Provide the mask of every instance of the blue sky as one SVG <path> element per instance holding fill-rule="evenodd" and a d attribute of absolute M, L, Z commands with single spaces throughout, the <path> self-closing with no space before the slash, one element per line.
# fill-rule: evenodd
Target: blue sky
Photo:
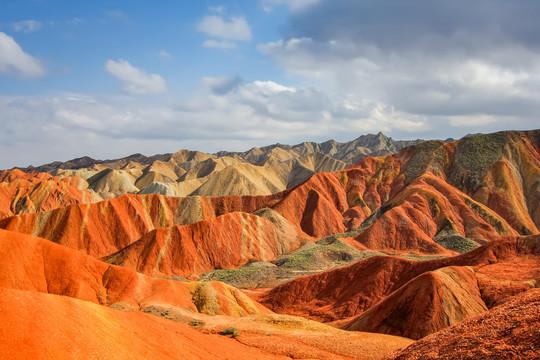
<path fill-rule="evenodd" d="M 118 90 L 118 84 L 103 68 L 107 59 L 124 59 L 134 66 L 163 76 L 174 93 L 195 87 L 203 76 L 235 76 L 241 73 L 246 79 L 262 77 L 273 78 L 283 76 L 279 70 L 267 65 L 268 61 L 255 49 L 259 41 L 267 42 L 280 36 L 277 29 L 284 22 L 285 6 L 280 6 L 272 12 L 264 11 L 262 2 L 248 1 L 229 3 L 227 7 L 217 2 L 193 1 L 162 1 L 158 3 L 147 1 L 23 1 L 7 1 L 0 4 L 0 30 L 13 37 L 22 48 L 26 49 L 46 67 L 47 76 L 31 81 L 21 81 L 20 76 L 3 76 L 0 91 L 5 95 L 24 95 L 55 91 L 68 91 L 101 94 Z M 197 27 L 205 17 L 220 17 L 226 23 L 235 17 L 246 19 L 247 29 L 258 42 L 245 40 L 229 41 L 236 48 L 218 51 L 214 48 L 202 46 L 209 39 L 222 40 L 216 36 L 209 36 Z M 248 24 L 246 18 L 248 14 L 253 24 Z"/>
<path fill-rule="evenodd" d="M 528 0 L 429 1 L 425 0 L 363 0 L 129 1 L 3 0 L 0 9 L 0 168 L 35 165 L 87 155 L 96 158 L 118 158 L 137 152 L 152 155 L 187 148 L 200 151 L 243 150 L 276 142 L 294 144 L 302 141 L 351 140 L 363 134 L 381 131 L 398 139 L 460 137 L 468 133 L 537 128 L 540 105 L 540 27 L 540 2 Z"/>

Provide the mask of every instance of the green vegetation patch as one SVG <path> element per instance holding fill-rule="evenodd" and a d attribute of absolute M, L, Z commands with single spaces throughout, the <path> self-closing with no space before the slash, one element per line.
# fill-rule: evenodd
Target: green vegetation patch
<path fill-rule="evenodd" d="M 318 245 L 330 245 L 337 241 L 346 246 L 349 246 L 337 239 L 342 238 L 351 238 L 356 236 L 360 234 L 361 230 L 359 229 L 353 229 L 349 231 L 344 233 L 339 233 L 327 236 L 316 241 L 317 246 Z"/>
<path fill-rule="evenodd" d="M 220 332 L 220 335 L 230 336 L 229 335 L 233 338 L 235 338 L 239 336 L 240 334 L 238 333 L 237 329 L 233 327 L 228 327 L 230 328 L 225 329 Z"/>
<path fill-rule="evenodd" d="M 429 170 L 440 171 L 444 168 L 445 157 L 443 148 L 444 142 L 437 140 L 433 140 L 431 141 L 426 141 L 412 147 L 410 148 L 414 149 L 414 154 L 407 164 L 405 170 L 403 172 L 407 179 L 407 183 L 409 183 Z"/>
<path fill-rule="evenodd" d="M 281 268 L 298 271 L 314 271 L 326 269 L 342 265 L 347 265 L 361 259 L 362 255 L 360 251 L 346 244 L 339 240 L 332 240 L 329 237 L 319 240 L 315 246 L 281 256 L 272 262 Z M 338 234 L 333 236 L 345 235 L 343 234 Z"/>
<path fill-rule="evenodd" d="M 198 311 L 202 313 L 213 315 L 219 307 L 217 300 L 217 295 L 215 290 L 210 283 L 206 282 L 201 282 L 192 292 L 192 300 Z"/>
<path fill-rule="evenodd" d="M 504 147 L 508 140 L 508 134 L 504 132 L 490 134 L 478 134 L 466 136 L 457 145 L 454 158 L 455 162 L 455 170 L 451 179 L 452 182 L 472 191 L 476 191 L 480 186 L 487 173 L 494 163 L 500 159 L 502 155 Z"/>
<path fill-rule="evenodd" d="M 242 288 L 265 287 L 269 286 L 279 278 L 288 278 L 291 272 L 280 269 L 276 266 L 270 267 L 260 266 L 245 266 L 237 269 L 220 269 L 211 271 L 204 274 L 199 278 L 199 281 L 220 281 L 238 288 Z"/>
<path fill-rule="evenodd" d="M 472 240 L 458 235 L 454 235 L 437 240 L 438 244 L 449 250 L 455 251 L 462 254 L 469 251 L 473 250 L 479 247 L 479 244 Z"/>
<path fill-rule="evenodd" d="M 408 254 L 406 255 L 394 255 L 396 256 L 407 260 L 418 261 L 424 261 L 438 259 L 445 258 L 449 256 L 443 255 L 428 255 L 412 254 Z"/>

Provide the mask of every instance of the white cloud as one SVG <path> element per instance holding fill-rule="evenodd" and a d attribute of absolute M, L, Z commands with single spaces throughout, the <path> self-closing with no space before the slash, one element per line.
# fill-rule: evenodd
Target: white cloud
<path fill-rule="evenodd" d="M 396 113 L 386 106 L 372 102 L 359 103 L 354 109 L 347 109 L 340 98 L 330 96 L 311 88 L 295 88 L 269 81 L 258 81 L 244 84 L 238 79 L 216 78 L 204 78 L 200 89 L 191 98 L 175 103 L 152 103 L 125 97 L 101 97 L 76 94 L 63 94 L 53 97 L 0 97 L 0 111 L 3 130 L 0 134 L 0 151 L 17 155 L 3 160 L 0 167 L 36 165 L 60 159 L 65 160 L 85 155 L 102 158 L 113 158 L 140 152 L 150 155 L 178 150 L 185 147 L 210 152 L 222 150 L 246 150 L 253 146 L 260 146 L 278 142 L 292 144 L 307 140 L 326 140 L 330 138 L 349 140 L 368 131 L 374 132 L 392 128 L 392 119 L 408 119 L 406 114 Z M 411 124 L 423 123 L 421 119 L 410 118 Z"/>
<path fill-rule="evenodd" d="M 474 114 L 472 115 L 468 115 L 450 116 L 449 118 L 452 126 L 464 127 L 481 126 L 496 122 L 497 121 L 496 117 L 484 114 Z M 507 119 L 510 120 L 512 119 Z"/>
<path fill-rule="evenodd" d="M 280 92 L 285 91 L 296 92 L 296 89 L 292 87 L 288 87 L 274 82 L 272 81 L 258 81 L 258 80 L 253 82 L 253 86 L 254 85 L 268 92 Z"/>
<path fill-rule="evenodd" d="M 0 72 L 9 73 L 15 73 L 24 77 L 37 77 L 45 75 L 45 69 L 38 59 L 24 52 L 17 42 L 10 36 L 0 31 Z"/>
<path fill-rule="evenodd" d="M 220 41 L 213 39 L 209 39 L 205 41 L 204 41 L 202 45 L 204 47 L 212 48 L 225 49 L 229 49 L 236 48 L 237 44 L 234 42 L 224 40 Z"/>
<path fill-rule="evenodd" d="M 489 0 L 490 16 L 485 16 L 486 1 L 473 2 L 462 0 L 441 3 L 416 0 L 401 2 L 338 0 L 323 0 L 304 5 L 286 0 L 265 0 L 263 4 L 288 4 L 291 11 L 281 39 L 259 45 L 258 50 L 270 59 L 291 78 L 308 83 L 327 94 L 345 93 L 349 109 L 366 99 L 385 107 L 384 118 L 394 120 L 380 122 L 383 130 L 388 127 L 392 132 L 420 131 L 427 137 L 447 137 L 447 133 L 467 132 L 487 132 L 496 130 L 538 128 L 534 120 L 540 110 L 540 41 L 534 36 L 539 30 L 540 3 L 531 3 L 525 0 L 515 0 L 510 3 L 504 0 Z M 333 122 L 340 117 L 331 112 Z"/>
<path fill-rule="evenodd" d="M 56 160 L 66 160 L 85 155 L 97 158 L 116 158 L 139 152 L 148 155 L 176 151 L 183 148 L 212 152 L 223 150 L 246 150 L 253 146 L 262 146 L 278 142 L 292 144 L 304 141 L 324 141 L 332 138 L 341 141 L 348 141 L 362 134 L 382 131 L 396 138 L 460 137 L 471 132 L 478 132 L 478 126 L 494 131 L 512 128 L 533 128 L 537 122 L 536 114 L 522 118 L 498 116 L 483 113 L 451 116 L 434 115 L 426 116 L 398 110 L 380 100 L 368 99 L 355 93 L 325 91 L 312 87 L 293 86 L 262 80 L 246 83 L 239 78 L 209 77 L 201 79 L 201 86 L 193 91 L 193 97 L 171 102 L 159 102 L 124 96 L 89 96 L 78 94 L 62 94 L 52 97 L 24 96 L 0 96 L 0 123 L 3 129 L 0 133 L 0 153 L 10 153 L 0 163 L 0 167 L 37 165 Z"/>
<path fill-rule="evenodd" d="M 257 49 L 270 58 L 290 75 L 308 79 L 310 83 L 322 89 L 354 94 L 360 99 L 369 98 L 391 106 L 402 112 L 434 117 L 439 116 L 469 115 L 484 114 L 502 116 L 513 115 L 527 118 L 540 111 L 540 54 L 518 46 L 491 49 L 490 59 L 457 53 L 447 56 L 414 50 L 396 51 L 387 51 L 375 45 L 345 40 L 314 40 L 310 38 L 293 38 L 260 45 Z M 509 51 L 517 59 L 524 59 L 520 66 L 509 65 L 505 57 Z M 458 126 L 459 121 L 450 121 L 449 125 Z"/>
<path fill-rule="evenodd" d="M 204 17 L 197 25 L 197 30 L 204 33 L 209 36 L 227 40 L 240 41 L 250 41 L 252 37 L 251 28 L 244 17 L 231 17 L 229 22 L 225 20 L 220 16 L 210 15 Z"/>
<path fill-rule="evenodd" d="M 38 21 L 34 20 L 24 20 L 26 21 L 15 22 L 17 23 L 12 23 L 11 25 L 14 31 L 28 33 L 40 30 L 42 26 L 42 23 Z"/>
<path fill-rule="evenodd" d="M 123 59 L 119 59 L 116 61 L 110 59 L 105 63 L 105 68 L 108 73 L 116 77 L 123 82 L 123 91 L 133 94 L 157 94 L 167 92 L 167 86 L 165 81 L 159 74 L 149 74 L 144 70 L 133 66 L 127 61 Z"/>

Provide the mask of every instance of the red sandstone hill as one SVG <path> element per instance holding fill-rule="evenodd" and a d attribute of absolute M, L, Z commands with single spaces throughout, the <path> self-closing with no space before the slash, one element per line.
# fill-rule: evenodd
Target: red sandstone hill
<path fill-rule="evenodd" d="M 200 326 L 186 326 L 172 318 L 162 318 L 135 311 L 120 311 L 88 302 L 62 296 L 0 288 L 0 355 L 2 359 L 160 359 L 212 360 L 267 359 L 376 360 L 389 353 L 410 344 L 411 340 L 385 335 L 347 332 L 305 320 L 281 316 L 232 318 L 222 316 L 206 317 L 212 324 L 202 326 L 204 330 L 196 330 Z M 235 338 L 218 334 L 232 325 L 238 326 L 239 335 Z"/>
<path fill-rule="evenodd" d="M 110 255 L 123 249 L 154 229 L 176 225 L 190 224 L 232 212 L 240 211 L 249 213 L 266 208 L 272 208 L 287 223 L 295 229 L 298 245 L 304 240 L 333 234 L 345 230 L 340 220 L 336 221 L 346 209 L 346 202 L 341 185 L 334 174 L 327 173 L 314 177 L 295 189 L 269 196 L 190 197 L 186 198 L 167 197 L 160 195 L 127 195 L 97 203 L 73 205 L 46 212 L 15 216 L 0 220 L 0 228 L 38 236 L 72 248 L 84 251 L 90 255 L 99 258 Z M 284 249 L 292 250 L 288 244 Z"/>
<path fill-rule="evenodd" d="M 341 172 L 350 207 L 345 217 L 350 223 L 358 225 L 369 216 L 373 216 L 368 226 L 355 239 L 361 247 L 400 250 L 416 249 L 425 253 L 435 253 L 439 245 L 458 250 L 465 237 L 481 244 L 500 235 L 520 234 L 525 235 L 538 233 L 540 188 L 537 180 L 540 176 L 540 130 L 527 132 L 506 132 L 484 135 L 472 135 L 453 143 L 446 144 L 435 141 L 423 143 L 403 150 L 398 154 L 380 158 L 368 158 Z"/>
<path fill-rule="evenodd" d="M 147 233 L 157 228 L 171 226 L 175 224 L 190 224 L 201 220 L 210 219 L 223 214 L 244 209 L 250 213 L 275 201 L 273 197 L 266 197 L 182 198 L 167 197 L 160 195 L 126 195 L 121 197 L 90 204 L 79 204 L 44 212 L 16 216 L 0 220 L 0 228 L 42 237 L 65 246 L 83 251 L 92 256 L 100 258 L 116 252 L 131 244 Z"/>
<path fill-rule="evenodd" d="M 52 176 L 45 173 L 29 174 L 17 169 L 0 171 L 0 219 L 15 215 L 39 212 L 60 208 L 72 204 L 96 202 L 102 200 L 97 194 L 87 189 L 88 185 L 85 180 L 77 177 L 61 178 Z"/>
<path fill-rule="evenodd" d="M 481 296 L 473 269 L 453 266 L 423 273 L 406 284 L 363 313 L 345 322 L 339 327 L 348 330 L 374 332 L 399 335 L 414 339 L 419 339 L 471 317 L 483 313 L 487 308 Z"/>
<path fill-rule="evenodd" d="M 151 278 L 120 266 L 109 265 L 82 253 L 36 237 L 0 230 L 0 288 L 7 288 L 67 296 L 107 306 L 119 303 L 137 310 L 156 305 L 182 308 L 213 314 L 222 314 L 240 316 L 258 313 L 269 313 L 270 311 L 250 299 L 238 290 L 228 285 L 215 282 L 210 282 L 205 285 L 170 280 Z"/>
<path fill-rule="evenodd" d="M 387 358 L 389 360 L 435 359 L 456 360 L 466 359 L 485 360 L 497 359 L 506 360 L 531 360 L 539 358 L 540 340 L 540 289 L 533 289 L 514 298 L 505 304 L 424 338 L 394 355 Z"/>
<path fill-rule="evenodd" d="M 198 275 L 214 269 L 235 268 L 245 264 L 251 259 L 270 261 L 280 254 L 290 251 L 300 246 L 300 242 L 294 232 L 287 233 L 278 231 L 273 223 L 262 217 L 251 214 L 239 212 L 232 212 L 215 218 L 198 222 L 190 225 L 165 227 L 154 230 L 146 234 L 142 238 L 115 254 L 105 257 L 105 261 L 126 267 L 145 274 L 154 275 L 176 275 L 186 277 L 192 274 Z"/>
<path fill-rule="evenodd" d="M 486 302 L 492 305 L 510 296 L 534 287 L 540 279 L 540 235 L 525 237 L 509 237 L 494 241 L 463 255 L 441 259 L 422 261 L 414 261 L 388 256 L 377 256 L 366 259 L 347 267 L 299 278 L 276 287 L 259 297 L 261 303 L 276 312 L 302 316 L 325 322 L 357 316 L 337 325 L 344 328 L 374 331 L 418 338 L 448 326 L 480 312 L 487 307 Z M 493 266 L 506 268 L 507 272 L 503 278 Z M 520 262 L 526 265 L 527 271 L 519 270 Z M 448 266 L 472 267 L 472 271 Z M 417 316 L 421 311 L 424 322 L 419 322 Z"/>

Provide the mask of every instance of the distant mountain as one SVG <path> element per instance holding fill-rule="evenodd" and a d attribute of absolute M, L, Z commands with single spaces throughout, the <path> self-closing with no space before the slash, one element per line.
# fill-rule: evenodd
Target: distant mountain
<path fill-rule="evenodd" d="M 237 195 L 266 195 L 285 190 L 301 183 L 316 173 L 341 170 L 367 156 L 380 156 L 396 152 L 401 148 L 422 142 L 422 140 L 396 141 L 382 133 L 364 135 L 350 142 L 342 143 L 330 140 L 323 143 L 307 142 L 292 146 L 288 145 L 276 144 L 259 148 L 253 148 L 245 152 L 228 152 L 222 151 L 215 154 L 209 154 L 196 151 L 181 150 L 173 154 L 160 154 L 148 157 L 141 154 L 134 154 L 127 157 L 113 160 L 96 160 L 89 157 L 83 157 L 64 162 L 55 162 L 35 167 L 23 168 L 24 172 L 44 172 L 62 177 L 67 176 L 76 176 L 87 180 L 89 188 L 105 199 L 121 196 L 127 193 L 158 194 L 173 196 L 203 195 L 212 196 Z"/>
<path fill-rule="evenodd" d="M 345 143 L 341 143 L 334 140 L 330 140 L 322 143 L 306 142 L 291 146 L 291 145 L 276 144 L 258 148 L 254 148 L 246 152 L 228 152 L 222 151 L 215 154 L 220 157 L 225 156 L 238 156 L 248 162 L 255 164 L 266 161 L 270 156 L 274 156 L 278 158 L 280 153 L 283 161 L 286 153 L 293 157 L 298 157 L 309 154 L 316 153 L 323 154 L 351 165 L 363 158 L 369 156 L 381 156 L 396 152 L 402 148 L 422 142 L 423 140 L 402 140 L 396 141 L 380 132 L 377 134 L 371 134 L 363 135 L 354 140 Z"/>

